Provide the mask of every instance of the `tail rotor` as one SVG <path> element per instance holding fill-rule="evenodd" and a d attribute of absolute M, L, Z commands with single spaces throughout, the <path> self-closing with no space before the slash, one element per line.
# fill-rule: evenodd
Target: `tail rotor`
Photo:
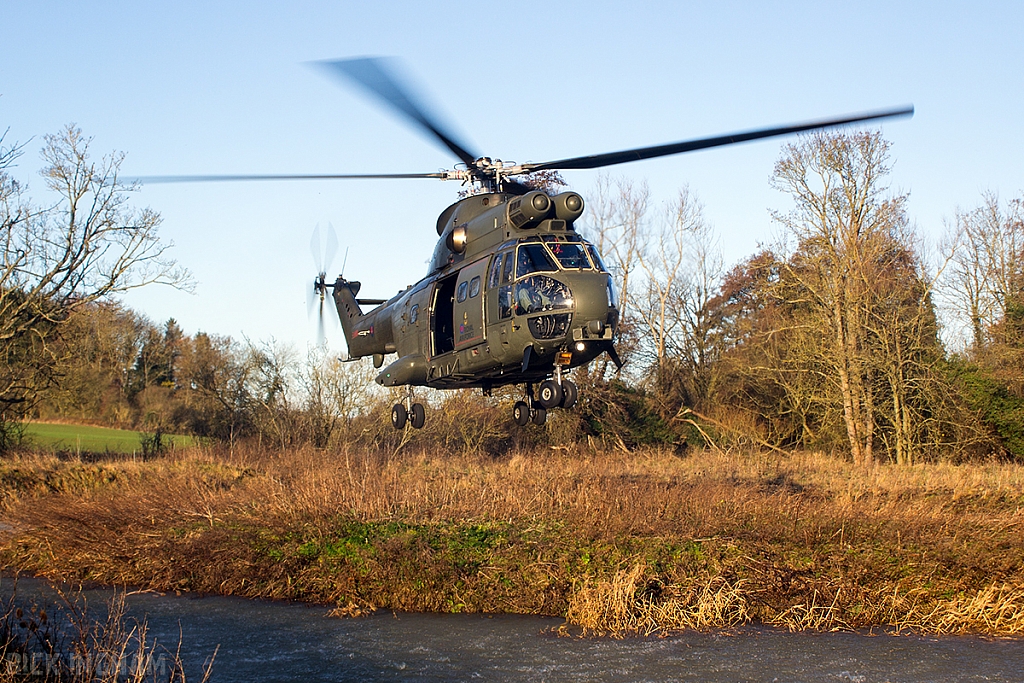
<path fill-rule="evenodd" d="M 325 346 L 327 342 L 324 318 L 324 307 L 327 289 L 334 285 L 327 282 L 327 272 L 337 252 L 338 246 L 337 234 L 332 224 L 328 223 L 326 231 L 321 231 L 320 223 L 315 226 L 310 243 L 311 252 L 317 272 L 311 288 L 307 288 L 307 314 L 312 316 L 314 308 L 318 308 L 317 317 L 317 346 Z"/>

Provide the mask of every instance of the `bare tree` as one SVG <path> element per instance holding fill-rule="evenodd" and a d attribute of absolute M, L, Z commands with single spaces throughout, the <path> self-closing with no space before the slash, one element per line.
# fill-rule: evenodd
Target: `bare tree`
<path fill-rule="evenodd" d="M 724 276 L 724 263 L 717 237 L 711 225 L 703 216 L 703 207 L 684 187 L 672 208 L 675 227 L 683 234 L 685 267 L 676 288 L 673 305 L 678 321 L 678 336 L 674 350 L 684 373 L 688 406 L 700 405 L 708 398 L 713 380 L 713 370 L 721 351 L 721 314 L 714 304 Z"/>
<path fill-rule="evenodd" d="M 647 183 L 635 184 L 629 179 L 613 180 L 607 176 L 601 175 L 589 204 L 588 217 L 588 234 L 605 258 L 612 273 L 618 294 L 619 312 L 619 327 L 617 348 L 624 360 L 629 358 L 637 344 L 636 314 L 633 309 L 633 298 L 639 254 L 643 245 L 648 216 L 650 193 Z M 598 372 L 598 376 L 604 376 L 605 369 L 603 365 Z"/>
<path fill-rule="evenodd" d="M 348 429 L 352 418 L 371 403 L 370 399 L 376 388 L 371 379 L 376 372 L 369 364 L 361 361 L 343 361 L 329 353 L 324 346 L 309 349 L 300 381 L 305 394 L 304 407 L 309 439 L 315 447 L 324 448 L 336 444 L 338 437 L 349 436 Z"/>
<path fill-rule="evenodd" d="M 21 150 L 17 146 L 0 151 L 0 222 L 2 226 L 3 260 L 0 269 L 0 351 L 4 369 L 0 374 L 0 424 L 21 417 L 40 387 L 53 373 L 49 346 L 71 310 L 114 294 L 156 282 L 185 288 L 190 285 L 189 274 L 167 255 L 169 244 L 160 241 L 157 232 L 161 217 L 151 209 L 134 209 L 128 199 L 134 187 L 121 182 L 117 173 L 125 155 L 113 153 L 94 163 L 89 156 L 89 141 L 76 126 L 67 126 L 60 134 L 46 136 L 42 156 L 46 164 L 42 173 L 47 187 L 56 195 L 56 202 L 38 209 L 24 199 L 23 190 L 6 171 Z"/>
<path fill-rule="evenodd" d="M 946 378 L 935 370 L 945 354 L 938 339 L 938 324 L 933 303 L 935 285 L 950 257 L 935 271 L 929 272 L 912 248 L 914 240 L 906 225 L 896 224 L 890 235 L 892 243 L 883 260 L 877 263 L 865 322 L 874 366 L 880 386 L 874 389 L 886 403 L 879 406 L 878 416 L 888 424 L 880 432 L 891 459 L 900 464 L 912 464 L 921 458 L 923 446 L 948 448 L 951 444 L 943 442 L 951 414 L 947 408 L 950 401 Z"/>
<path fill-rule="evenodd" d="M 1015 306 L 1021 306 L 1024 289 L 1024 197 L 1013 200 L 1003 209 L 995 193 L 984 193 L 981 205 L 970 211 L 957 210 L 952 239 L 956 249 L 947 288 L 947 298 L 952 300 L 957 315 L 965 320 L 969 326 L 973 351 L 980 352 L 988 345 L 997 326 Z"/>
<path fill-rule="evenodd" d="M 678 410 L 679 404 L 691 407 L 705 397 L 711 368 L 714 359 L 715 313 L 710 304 L 718 289 L 722 272 L 722 260 L 712 228 L 703 215 L 703 207 L 687 188 L 683 186 L 674 202 L 667 206 L 664 219 L 658 229 L 646 229 L 641 234 L 642 247 L 636 253 L 643 277 L 643 293 L 636 297 L 635 308 L 644 328 L 644 347 L 650 350 L 655 382 L 660 396 L 673 406 L 671 412 Z"/>
<path fill-rule="evenodd" d="M 695 218 L 699 219 L 699 206 L 695 210 L 687 196 L 681 196 L 681 202 L 667 211 L 665 219 L 657 229 L 644 224 L 637 232 L 640 243 L 635 255 L 643 277 L 635 304 L 637 318 L 643 329 L 641 348 L 649 349 L 650 357 L 647 364 L 652 366 L 655 386 L 662 391 L 668 384 L 668 353 L 671 338 L 678 332 L 679 319 L 674 308 L 680 281 L 683 277 L 686 257 L 686 231 Z"/>
<path fill-rule="evenodd" d="M 21 186 L 9 173 L 7 169 L 12 168 L 23 153 L 24 145 L 16 143 L 5 146 L 6 137 L 9 130 L 0 136 L 0 222 L 0 227 L 3 231 L 5 239 L 9 239 L 8 234 L 13 228 L 13 226 L 25 220 L 26 209 L 21 200 Z M 5 271 L 7 265 L 5 260 Z"/>
<path fill-rule="evenodd" d="M 785 260 L 771 250 L 764 250 L 739 264 L 723 277 L 720 292 L 710 306 L 714 313 L 719 336 L 716 340 L 715 372 L 719 379 L 714 388 L 712 411 L 723 405 L 730 419 L 737 420 L 737 414 L 745 414 L 746 431 L 763 434 L 763 442 L 775 446 L 834 447 L 836 416 L 834 394 L 831 384 L 834 372 L 823 359 L 821 321 L 807 306 L 807 295 Z"/>
<path fill-rule="evenodd" d="M 265 438 L 273 444 L 283 449 L 297 441 L 300 437 L 297 421 L 297 410 L 293 407 L 295 400 L 292 394 L 295 385 L 296 361 L 293 349 L 272 340 L 255 343 L 247 340 L 242 357 L 245 378 L 244 389 L 250 414 L 250 419 L 256 434 L 258 443 L 263 444 Z"/>
<path fill-rule="evenodd" d="M 889 172 L 889 144 L 876 131 L 852 134 L 816 133 L 786 146 L 781 160 L 774 166 L 773 186 L 791 195 L 796 207 L 788 213 L 775 213 L 773 217 L 796 237 L 800 249 L 786 264 L 790 275 L 801 284 L 829 342 L 825 348 L 842 401 L 844 422 L 854 462 L 872 463 L 876 421 L 876 377 L 869 334 L 869 316 L 879 297 L 877 285 L 894 255 L 894 233 L 904 228 L 906 195 L 889 195 L 885 180 Z"/>

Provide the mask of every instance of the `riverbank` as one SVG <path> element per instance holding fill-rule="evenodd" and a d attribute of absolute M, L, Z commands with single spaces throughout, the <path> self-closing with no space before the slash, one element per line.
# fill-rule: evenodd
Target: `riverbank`
<path fill-rule="evenodd" d="M 927 465 L 862 469 L 819 454 L 619 453 L 569 449 L 515 454 L 500 458 L 440 454 L 241 450 L 229 453 L 195 447 L 157 460 L 83 463 L 30 454 L 0 460 L 3 525 L 0 553 L 2 567 L 54 579 L 328 603 L 351 616 L 376 608 L 440 612 L 504 612 L 563 616 L 586 633 L 638 633 L 763 623 L 804 631 L 882 627 L 932 633 L 1024 634 L 1024 467 L 1009 464 Z"/>

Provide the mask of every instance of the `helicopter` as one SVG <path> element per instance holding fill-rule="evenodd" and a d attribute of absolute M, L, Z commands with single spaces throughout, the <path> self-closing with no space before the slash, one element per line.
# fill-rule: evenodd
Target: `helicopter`
<path fill-rule="evenodd" d="M 465 196 L 441 211 L 435 226 L 438 238 L 426 276 L 388 300 L 359 298 L 361 283 L 339 276 L 331 283 L 322 270 L 313 281 L 313 293 L 323 302 L 329 289 L 346 339 L 349 360 L 371 357 L 380 386 L 406 388 L 405 398 L 392 406 L 391 419 L 395 429 L 423 428 L 427 416 L 423 404 L 415 400 L 414 388 L 491 390 L 508 385 L 523 385 L 524 397 L 513 404 L 512 418 L 519 426 L 543 425 L 550 410 L 572 408 L 579 399 L 579 390 L 568 374 L 606 353 L 617 368 L 623 366 L 614 346 L 620 313 L 612 274 L 595 245 L 581 235 L 576 226 L 586 207 L 582 195 L 572 191 L 556 193 L 534 187 L 529 176 L 543 172 L 589 169 L 873 120 L 914 115 L 909 106 L 620 151 L 538 163 L 516 163 L 475 154 L 425 110 L 382 58 L 367 57 L 313 63 L 357 86 L 444 146 L 459 160 L 453 169 L 430 173 L 376 174 L 169 176 L 138 178 L 144 182 L 323 179 L 434 179 L 458 181 L 469 188 Z"/>

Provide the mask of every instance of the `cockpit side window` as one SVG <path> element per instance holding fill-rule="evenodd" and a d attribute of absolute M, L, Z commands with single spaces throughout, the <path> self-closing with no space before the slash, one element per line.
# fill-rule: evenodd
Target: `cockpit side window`
<path fill-rule="evenodd" d="M 494 287 L 498 285 L 501 272 L 502 260 L 503 253 L 499 253 L 494 256 L 489 276 L 488 283 L 488 287 Z"/>
<path fill-rule="evenodd" d="M 519 246 L 516 271 L 516 278 L 535 272 L 545 272 L 557 271 L 557 267 L 549 255 L 543 244 L 537 243 L 525 244 Z"/>
<path fill-rule="evenodd" d="M 598 251 L 594 245 L 588 243 L 586 246 L 588 252 L 595 266 L 602 272 L 609 272 Z"/>
<path fill-rule="evenodd" d="M 511 283 L 513 279 L 514 260 L 512 256 L 512 252 L 505 252 L 502 269 L 501 284 L 507 284 Z"/>

